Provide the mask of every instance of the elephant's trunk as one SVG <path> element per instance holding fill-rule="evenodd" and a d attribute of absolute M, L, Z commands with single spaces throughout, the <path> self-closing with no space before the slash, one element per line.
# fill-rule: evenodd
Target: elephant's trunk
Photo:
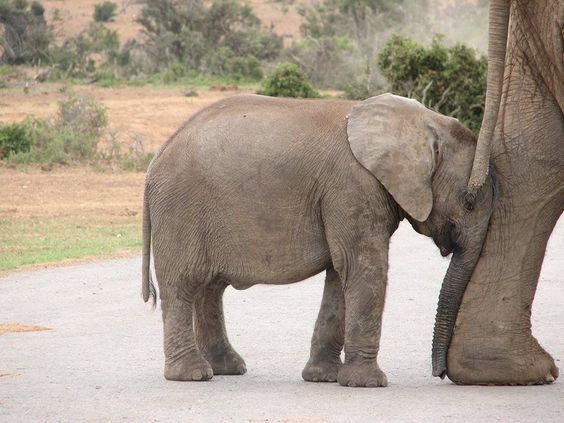
<path fill-rule="evenodd" d="M 472 275 L 480 254 L 480 249 L 476 252 L 461 251 L 455 250 L 441 288 L 438 305 L 434 330 L 432 353 L 433 376 L 445 377 L 447 370 L 447 353 L 451 340 L 459 308 L 467 285 Z"/>
<path fill-rule="evenodd" d="M 475 195 L 478 189 L 482 186 L 486 179 L 491 152 L 491 147 L 500 107 L 505 65 L 510 8 L 511 0 L 490 0 L 489 25 L 488 64 L 487 87 L 484 115 L 478 141 L 471 175 L 468 184 L 468 192 Z"/>

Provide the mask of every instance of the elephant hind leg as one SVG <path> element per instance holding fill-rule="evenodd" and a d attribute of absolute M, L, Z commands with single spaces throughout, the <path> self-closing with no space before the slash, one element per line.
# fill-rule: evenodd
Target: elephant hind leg
<path fill-rule="evenodd" d="M 318 382 L 336 382 L 339 369 L 342 364 L 340 356 L 344 341 L 344 331 L 345 309 L 343 290 L 340 278 L 336 271 L 332 268 L 327 270 L 323 295 L 321 306 L 315 326 L 314 333 L 311 342 L 311 350 L 309 360 L 302 372 L 303 379 L 307 381 Z"/>
<path fill-rule="evenodd" d="M 211 379 L 213 375 L 212 368 L 201 353 L 196 343 L 193 324 L 193 313 L 195 284 L 181 280 L 176 281 L 157 274 L 160 286 L 164 331 L 165 373 L 165 379 L 177 381 L 203 381 Z"/>
<path fill-rule="evenodd" d="M 219 375 L 240 375 L 246 373 L 246 366 L 244 361 L 238 353 L 234 350 L 229 341 L 226 333 L 223 309 L 223 294 L 227 285 L 222 281 L 212 281 L 203 288 L 197 295 L 195 299 L 194 316 L 195 329 L 197 344 L 201 352 L 212 367 L 214 374 Z"/>

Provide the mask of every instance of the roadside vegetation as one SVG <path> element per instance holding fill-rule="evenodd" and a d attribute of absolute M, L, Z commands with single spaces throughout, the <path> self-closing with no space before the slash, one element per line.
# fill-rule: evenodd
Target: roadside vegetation
<path fill-rule="evenodd" d="M 460 44 L 447 43 L 443 37 L 425 33 L 414 34 L 422 43 L 406 35 L 430 10 L 429 0 L 320 0 L 311 6 L 298 6 L 302 21 L 299 39 L 287 43 L 270 28 L 265 27 L 249 5 L 237 0 L 137 0 L 141 8 L 137 19 L 142 36 L 128 40 L 120 40 L 117 32 L 104 25 L 119 13 L 117 3 L 106 1 L 96 4 L 91 24 L 78 34 L 60 41 L 53 35 L 60 19 L 55 12 L 48 24 L 41 1 L 0 0 L 1 86 L 10 86 L 8 75 L 18 73 L 18 64 L 36 67 L 32 82 L 59 81 L 108 87 L 124 84 L 177 84 L 190 86 L 230 84 L 250 85 L 268 95 L 310 96 L 318 89 L 340 90 L 347 99 L 362 99 L 387 91 L 416 98 L 437 111 L 458 117 L 474 131 L 479 130 L 484 102 L 485 58 L 472 49 Z M 305 89 L 302 76 L 295 87 L 273 90 L 272 79 L 276 66 L 287 67 L 286 62 L 296 67 L 293 72 L 302 72 L 311 88 Z M 483 11 L 488 3 L 480 0 L 477 4 L 459 6 L 450 13 L 465 17 L 468 11 Z M 292 1 L 277 0 L 282 12 Z"/>
<path fill-rule="evenodd" d="M 109 256 L 118 253 L 125 253 L 133 251 L 141 247 L 139 219 L 134 217 L 115 219 L 98 219 L 91 221 L 76 217 L 53 219 L 39 217 L 23 218 L 0 218 L 0 272 L 12 270 L 24 266 L 58 262 L 65 260 L 89 257 Z"/>
<path fill-rule="evenodd" d="M 102 95 L 97 101 L 83 85 L 99 87 L 99 91 L 114 88 L 127 90 L 148 85 L 179 91 L 187 103 L 207 89 L 215 91 L 244 89 L 264 95 L 305 98 L 321 98 L 330 95 L 359 100 L 388 91 L 413 98 L 442 113 L 456 117 L 475 132 L 479 131 L 484 105 L 486 58 L 460 41 L 473 40 L 473 24 L 487 16 L 487 0 L 453 2 L 446 12 L 452 25 L 460 26 L 460 38 L 448 38 L 428 32 L 428 27 L 448 29 L 447 25 L 433 16 L 430 0 L 319 0 L 315 3 L 296 0 L 271 0 L 283 13 L 291 7 L 298 11 L 302 23 L 298 34 L 288 37 L 259 19 L 251 6 L 242 0 L 130 0 L 100 1 L 88 14 L 88 22 L 77 32 L 62 36 L 67 17 L 61 2 L 61 9 L 46 9 L 40 0 L 0 0 L 0 97 L 17 93 L 22 96 L 56 91 L 57 110 L 39 117 L 31 115 L 14 122 L 0 123 L 0 169 L 19 181 L 17 174 L 28 172 L 37 178 L 48 171 L 70 172 L 78 166 L 89 171 L 107 170 L 108 179 L 127 171 L 135 196 L 128 209 L 109 213 L 97 212 L 108 206 L 109 198 L 122 198 L 125 193 L 115 191 L 113 186 L 88 186 L 83 188 L 107 192 L 108 198 L 75 199 L 99 208 L 85 218 L 83 208 L 74 206 L 72 197 L 60 200 L 65 212 L 48 215 L 22 213 L 20 205 L 11 207 L 10 201 L 28 198 L 21 181 L 14 192 L 1 191 L 5 206 L 0 205 L 0 271 L 14 269 L 22 265 L 109 254 L 137 249 L 140 245 L 140 210 L 131 211 L 140 201 L 142 176 L 154 154 L 155 146 L 146 147 L 148 135 L 141 136 L 112 124 Z M 136 21 L 141 33 L 130 39 L 121 39 L 115 28 L 126 8 L 137 7 Z M 34 88 L 48 86 L 45 91 Z"/>
<path fill-rule="evenodd" d="M 39 164 L 47 171 L 54 165 L 87 164 L 100 168 L 109 167 L 140 171 L 145 170 L 153 156 L 153 152 L 145 152 L 142 143 L 138 142 L 128 146 L 121 142 L 116 134 L 107 129 L 108 121 L 105 107 L 91 97 L 71 94 L 59 103 L 57 115 L 48 119 L 41 119 L 29 117 L 21 123 L 0 124 L 0 158 L 9 166 Z M 106 141 L 104 147 L 100 146 L 102 139 Z"/>

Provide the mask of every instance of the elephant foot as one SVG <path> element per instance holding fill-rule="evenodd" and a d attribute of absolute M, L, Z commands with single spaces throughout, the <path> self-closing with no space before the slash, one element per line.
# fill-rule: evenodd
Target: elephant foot
<path fill-rule="evenodd" d="M 526 342 L 505 342 L 498 337 L 494 339 L 476 338 L 468 338 L 472 341 L 459 341 L 455 338 L 449 349 L 447 363 L 449 379 L 458 384 L 495 385 L 533 385 L 548 384 L 553 382 L 559 377 L 559 370 L 553 359 L 538 343 L 534 337 L 528 336 Z"/>
<path fill-rule="evenodd" d="M 178 360 L 172 363 L 165 363 L 164 375 L 167 380 L 176 381 L 206 381 L 212 378 L 214 374 L 212 368 L 208 362 L 202 358 L 198 360 L 185 360 L 187 359 Z"/>
<path fill-rule="evenodd" d="M 352 387 L 384 387 L 388 385 L 386 374 L 380 370 L 376 362 L 363 362 L 359 363 L 347 363 L 342 365 L 338 372 L 337 380 L 340 385 Z"/>
<path fill-rule="evenodd" d="M 339 370 L 342 365 L 340 359 L 334 360 L 320 360 L 314 361 L 310 359 L 302 371 L 302 377 L 305 381 L 316 382 L 336 382 Z"/>
<path fill-rule="evenodd" d="M 214 375 L 241 375 L 245 374 L 247 370 L 245 362 L 239 354 L 233 350 L 229 350 L 224 352 L 216 352 L 212 354 L 205 354 L 206 359 L 212 367 Z"/>

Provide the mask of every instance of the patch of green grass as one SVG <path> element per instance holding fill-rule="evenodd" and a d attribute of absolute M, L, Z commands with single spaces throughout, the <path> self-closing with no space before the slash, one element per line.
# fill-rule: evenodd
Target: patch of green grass
<path fill-rule="evenodd" d="M 1 65 L 0 68 L 0 78 L 2 78 L 10 76 L 17 73 L 18 72 L 18 68 L 16 66 L 12 65 Z"/>
<path fill-rule="evenodd" d="M 141 247 L 141 226 L 139 217 L 128 217 L 116 216 L 115 220 L 97 221 L 90 217 L 76 218 L 54 218 L 50 219 L 36 218 L 0 218 L 0 271 L 12 270 L 24 265 L 50 263 L 70 259 L 110 255 L 123 251 L 133 251 Z"/>

